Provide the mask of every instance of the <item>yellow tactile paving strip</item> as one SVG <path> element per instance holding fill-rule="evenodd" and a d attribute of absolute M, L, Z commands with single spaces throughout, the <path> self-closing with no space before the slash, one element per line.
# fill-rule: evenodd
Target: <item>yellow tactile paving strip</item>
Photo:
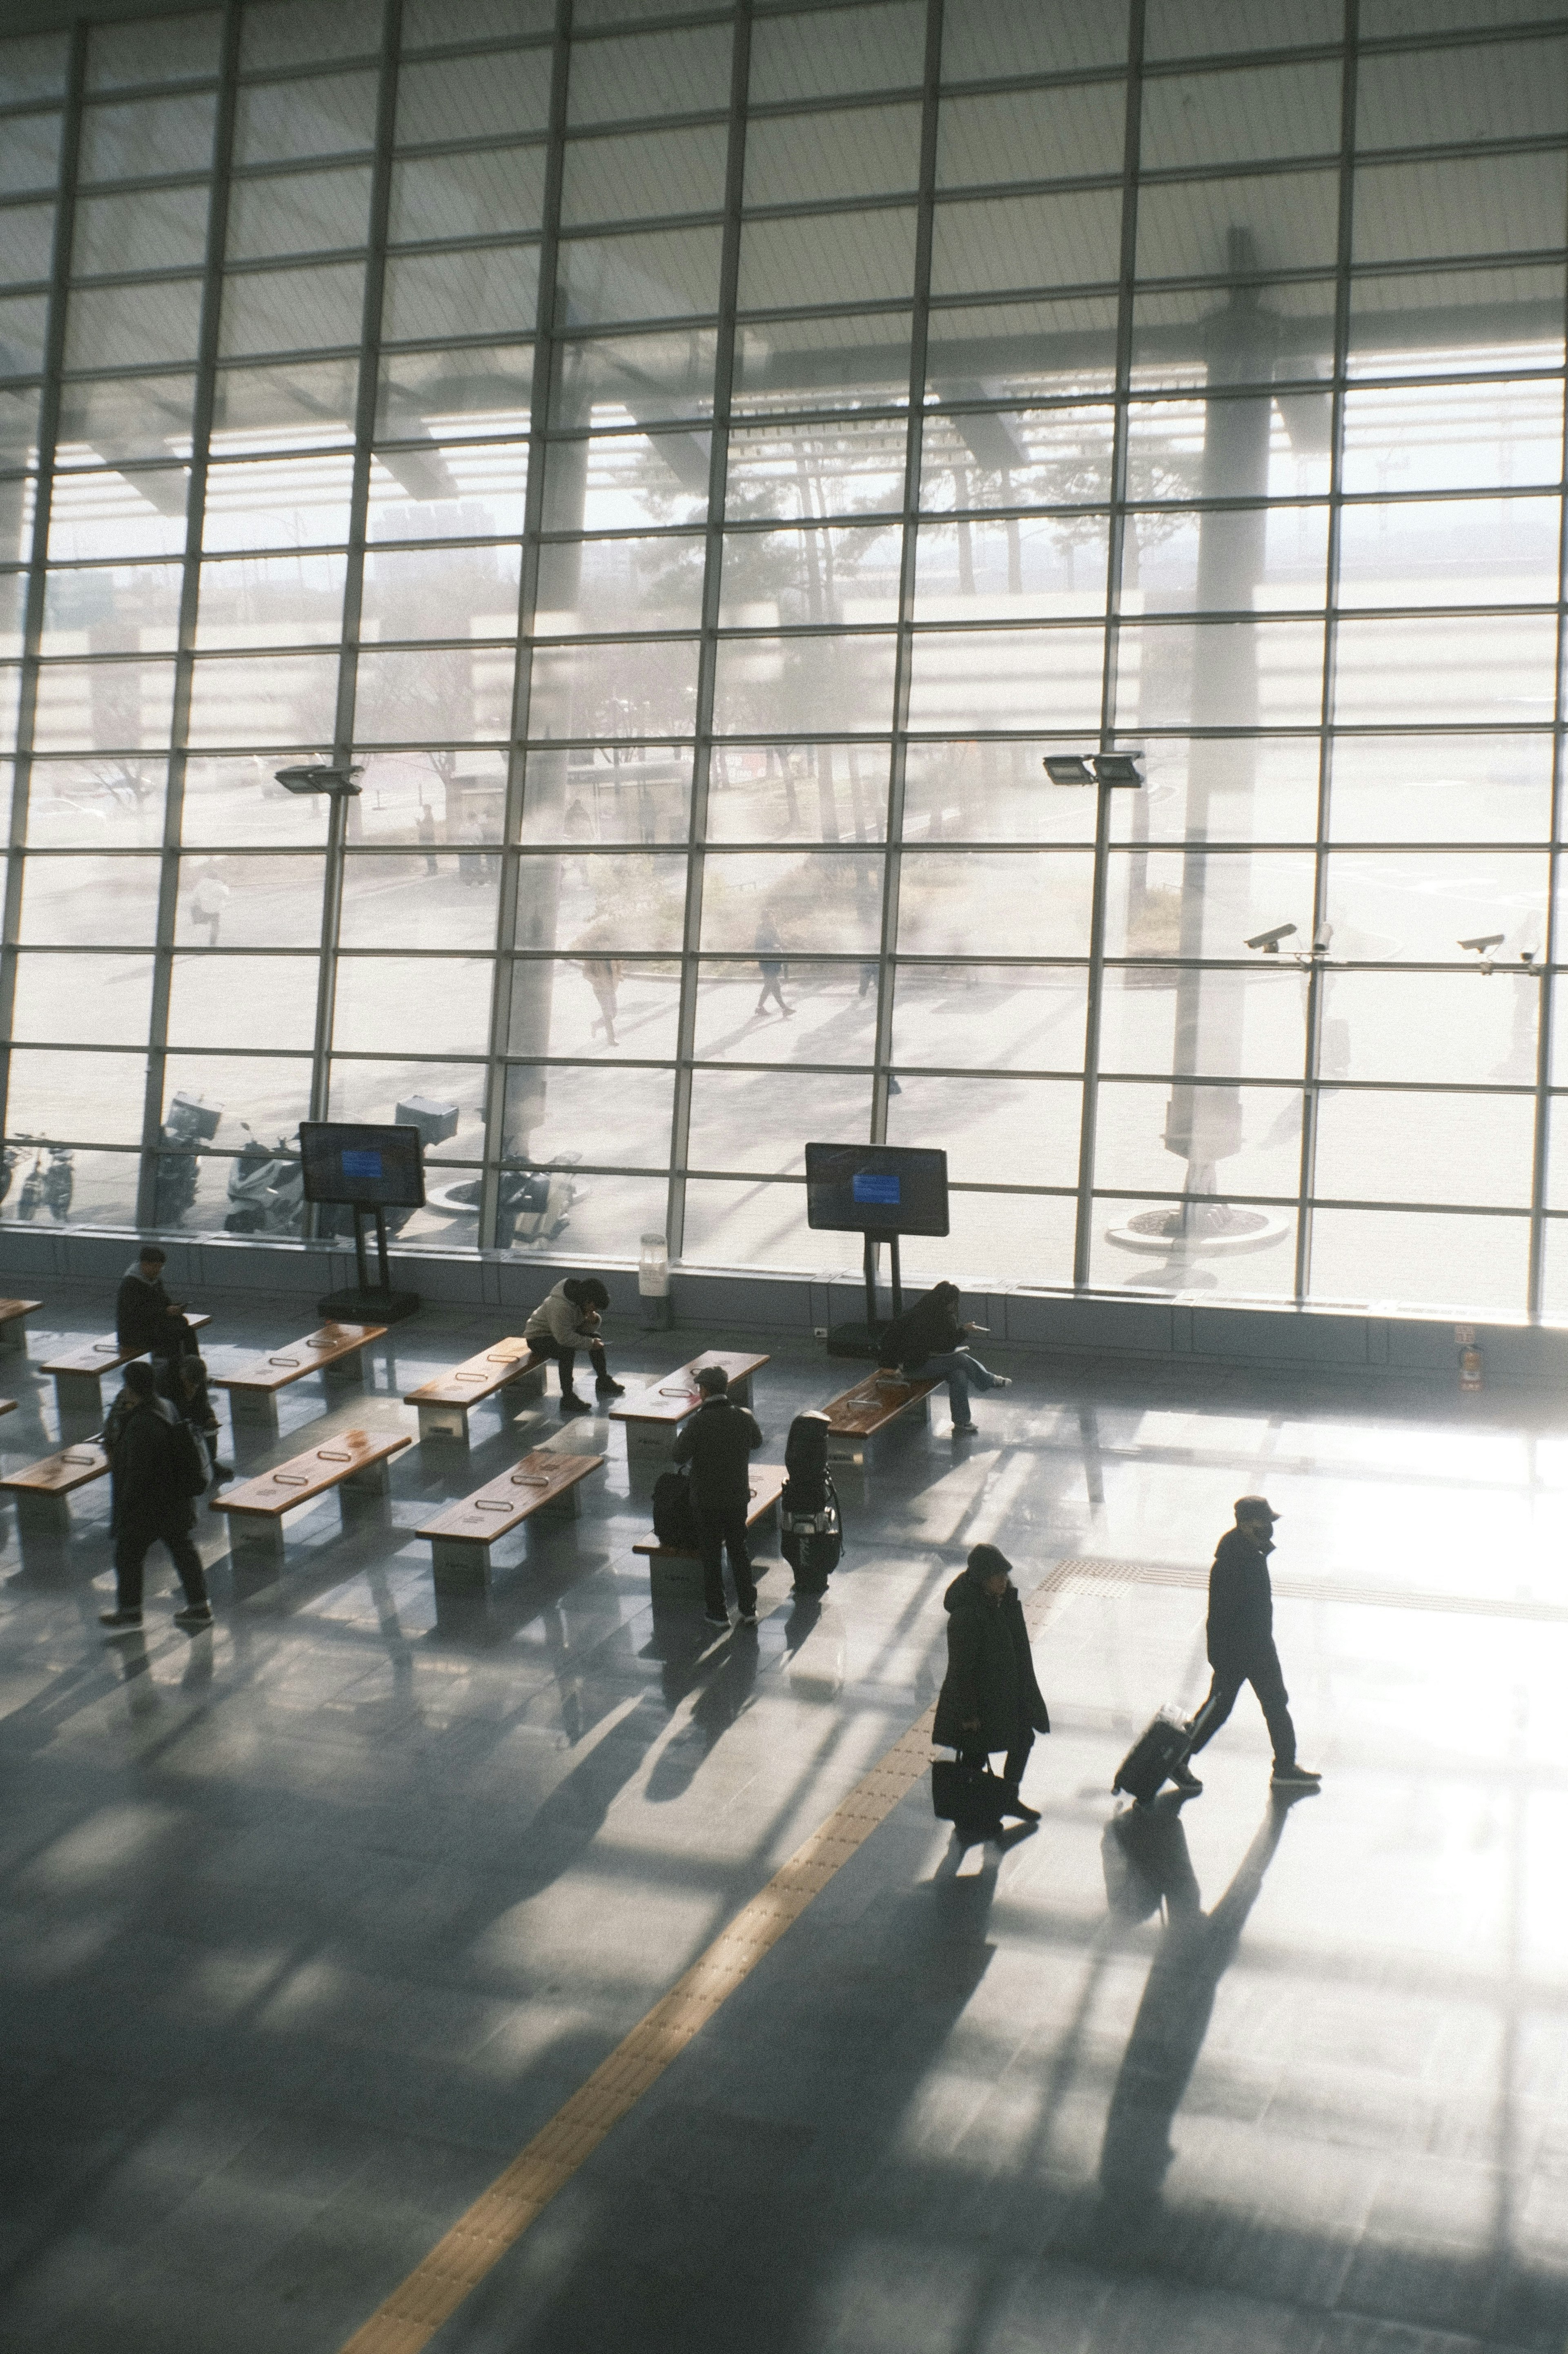
<path fill-rule="evenodd" d="M 341 2354 L 418 2354 L 623 2116 L 627 2115 L 843 1865 L 926 1774 L 930 1756 L 934 1707 L 927 1708 L 610 2054 L 344 2346 Z M 1058 1564 L 1024 1600 L 1031 1634 L 1038 1633 L 1075 1564 Z"/>

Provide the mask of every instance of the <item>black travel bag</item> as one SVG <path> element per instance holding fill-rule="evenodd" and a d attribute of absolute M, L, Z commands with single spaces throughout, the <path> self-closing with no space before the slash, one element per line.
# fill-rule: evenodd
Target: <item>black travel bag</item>
<path fill-rule="evenodd" d="M 842 1520 L 837 1494 L 831 1478 L 823 1475 L 821 1506 L 814 1511 L 792 1511 L 782 1499 L 779 1516 L 781 1554 L 794 1573 L 796 1584 L 802 1591 L 819 1595 L 825 1591 L 830 1575 L 838 1565 L 842 1551 Z"/>
<path fill-rule="evenodd" d="M 1170 1707 L 1160 1710 L 1119 1765 L 1112 1784 L 1113 1792 L 1126 1793 L 1143 1804 L 1151 1802 L 1167 1778 L 1185 1759 L 1191 1748 L 1191 1733 L 1179 1712 Z"/>
<path fill-rule="evenodd" d="M 959 1831 L 992 1835 L 1001 1829 L 1005 1785 L 987 1764 L 979 1766 L 954 1759 L 935 1760 L 932 1766 L 933 1808 L 937 1819 L 951 1821 Z"/>
<path fill-rule="evenodd" d="M 700 1543 L 695 1511 L 687 1477 L 679 1470 L 671 1470 L 661 1474 L 654 1483 L 652 1502 L 655 1535 L 661 1546 L 677 1551 L 696 1552 Z"/>

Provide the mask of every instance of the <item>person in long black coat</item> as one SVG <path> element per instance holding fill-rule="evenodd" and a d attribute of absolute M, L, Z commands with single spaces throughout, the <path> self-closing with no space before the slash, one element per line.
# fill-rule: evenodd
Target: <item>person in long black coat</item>
<path fill-rule="evenodd" d="M 945 1379 L 955 1433 L 967 1436 L 976 1431 L 969 1398 L 970 1384 L 982 1390 L 1010 1387 L 1010 1377 L 991 1373 L 968 1348 L 968 1340 L 980 1328 L 959 1321 L 957 1312 L 958 1287 L 944 1280 L 885 1328 L 878 1351 L 884 1368 L 901 1371 L 906 1379 Z"/>
<path fill-rule="evenodd" d="M 965 1570 L 947 1590 L 948 1664 L 936 1709 L 934 1738 L 938 1744 L 958 1749 L 961 1762 L 980 1765 L 996 1750 L 1005 1750 L 1001 1813 L 1033 1821 L 1039 1813 L 1021 1800 L 1020 1785 L 1037 1733 L 1050 1733 L 1048 1712 L 1037 1681 L 1020 1596 L 1011 1582 L 1011 1564 L 996 1546 L 980 1543 L 971 1550 Z"/>

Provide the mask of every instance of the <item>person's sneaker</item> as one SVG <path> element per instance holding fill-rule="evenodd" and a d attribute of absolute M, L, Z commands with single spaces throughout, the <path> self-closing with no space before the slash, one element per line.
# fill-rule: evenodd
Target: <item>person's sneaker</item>
<path fill-rule="evenodd" d="M 730 1623 L 727 1613 L 718 1614 L 705 1610 L 704 1617 L 708 1625 L 728 1628 Z"/>
<path fill-rule="evenodd" d="M 143 1615 L 140 1609 L 129 1610 L 117 1609 L 111 1612 L 100 1613 L 100 1623 L 111 1638 L 139 1633 L 143 1627 Z"/>
<path fill-rule="evenodd" d="M 753 1607 L 741 1609 L 738 1614 L 738 1624 L 755 1626 L 758 1621 L 758 1611 L 754 1605 Z"/>
<path fill-rule="evenodd" d="M 999 1813 L 1003 1817 L 1016 1818 L 1030 1822 L 1036 1822 L 1041 1819 L 1040 1811 L 1033 1808 L 1022 1800 L 1015 1786 L 1010 1784 L 1005 1787 L 1009 1794 L 1000 1807 Z"/>
<path fill-rule="evenodd" d="M 596 1380 L 596 1393 L 599 1397 L 619 1396 L 625 1394 L 625 1386 L 610 1377 L 605 1376 Z"/>
<path fill-rule="evenodd" d="M 1193 1774 L 1189 1765 L 1183 1762 L 1171 1768 L 1171 1778 L 1177 1791 L 1185 1797 L 1202 1794 L 1204 1787 L 1202 1780 Z"/>
<path fill-rule="evenodd" d="M 191 1632 L 212 1628 L 213 1615 L 209 1604 L 185 1606 L 174 1614 L 174 1624 Z"/>
<path fill-rule="evenodd" d="M 993 1375 L 991 1385 L 993 1389 L 1005 1389 L 1012 1386 L 1012 1377 Z"/>
<path fill-rule="evenodd" d="M 965 1422 L 955 1422 L 952 1426 L 952 1434 L 956 1436 L 977 1435 L 979 1426 L 972 1421 Z"/>
<path fill-rule="evenodd" d="M 559 1402 L 559 1412 L 564 1416 L 572 1416 L 593 1413 L 593 1408 L 588 1402 L 575 1393 L 564 1394 Z"/>
<path fill-rule="evenodd" d="M 1275 1766 L 1271 1778 L 1274 1787 L 1315 1790 L 1320 1787 L 1322 1777 L 1320 1772 L 1297 1763 L 1287 1767 Z"/>

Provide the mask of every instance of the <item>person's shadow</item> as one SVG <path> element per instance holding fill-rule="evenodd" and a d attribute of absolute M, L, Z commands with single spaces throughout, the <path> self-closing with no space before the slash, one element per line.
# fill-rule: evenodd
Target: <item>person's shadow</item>
<path fill-rule="evenodd" d="M 1263 1821 L 1224 1896 L 1205 1914 L 1181 1819 L 1179 1793 L 1169 1793 L 1150 1808 L 1131 1808 L 1107 1823 L 1101 1848 L 1111 1911 L 1128 1924 L 1148 1918 L 1163 1907 L 1164 1926 L 1110 2100 L 1100 2159 L 1097 2233 L 1104 2253 L 1127 2253 L 1147 2236 L 1159 2219 L 1165 2176 L 1174 2157 L 1170 2128 L 1188 2086 L 1210 2023 L 1220 1980 L 1234 1957 L 1245 1926 L 1280 1841 L 1290 1805 L 1299 1794 L 1273 1793 Z"/>

